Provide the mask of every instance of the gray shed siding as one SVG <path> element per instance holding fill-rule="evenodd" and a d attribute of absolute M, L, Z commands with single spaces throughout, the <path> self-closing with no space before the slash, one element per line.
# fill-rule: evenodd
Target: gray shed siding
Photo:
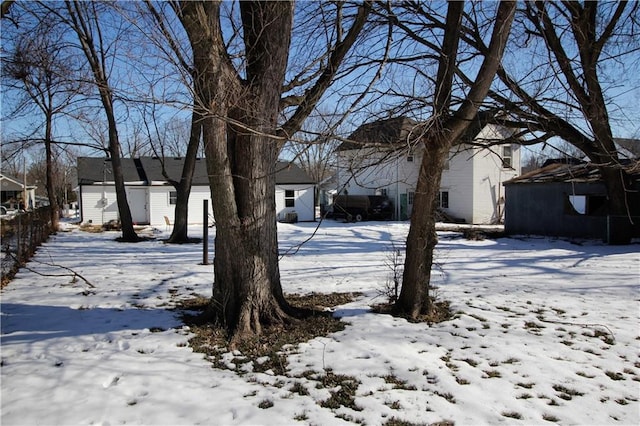
<path fill-rule="evenodd" d="M 595 216 L 583 214 L 572 213 L 568 207 L 568 196 L 573 195 L 606 195 L 605 185 L 601 183 L 582 183 L 546 182 L 544 183 L 505 183 L 505 195 L 507 202 L 505 208 L 505 232 L 509 235 L 537 235 L 570 237 L 599 238 L 605 239 L 607 232 L 607 215 Z"/>

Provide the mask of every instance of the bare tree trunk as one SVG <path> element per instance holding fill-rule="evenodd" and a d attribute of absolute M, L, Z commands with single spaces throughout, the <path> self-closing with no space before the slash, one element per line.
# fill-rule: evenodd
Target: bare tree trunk
<path fill-rule="evenodd" d="M 225 236 L 228 226 L 222 226 L 221 245 L 216 240 L 216 255 L 232 261 L 224 276 L 215 275 L 214 301 L 218 301 L 230 293 L 240 297 L 226 305 L 225 322 L 233 332 L 232 343 L 261 332 L 262 324 L 281 324 L 290 308 L 282 296 L 278 260 L 277 227 L 275 203 L 275 170 L 280 144 L 272 135 L 276 134 L 281 91 L 287 65 L 293 15 L 293 6 L 291 2 L 240 2 L 247 58 L 245 101 L 234 113 L 246 129 L 234 126 L 231 130 L 234 137 L 231 141 L 233 157 L 231 169 L 237 216 L 227 223 L 238 227 Z M 228 235 L 237 237 L 236 246 L 224 241 Z M 219 216 L 215 210 L 217 222 Z"/>
<path fill-rule="evenodd" d="M 183 2 L 182 7 L 182 20 L 193 47 L 196 88 L 199 102 L 207 108 L 208 114 L 203 123 L 203 137 L 215 217 L 217 225 L 215 246 L 213 303 L 217 310 L 219 320 L 231 331 L 233 344 L 260 332 L 263 324 L 281 324 L 287 316 L 288 306 L 282 295 L 279 272 L 275 202 L 275 169 L 279 148 L 278 142 L 272 135 L 276 134 L 281 89 L 287 64 L 293 11 L 291 2 L 243 2 L 240 6 L 247 55 L 246 84 L 240 82 L 226 57 L 219 26 L 219 4 Z M 232 115 L 239 125 L 230 125 L 225 118 Z"/>
<path fill-rule="evenodd" d="M 180 244 L 189 242 L 188 231 L 188 203 L 192 186 L 192 182 L 195 169 L 202 130 L 202 118 L 201 114 L 197 112 L 197 105 L 195 105 L 192 112 L 190 136 L 180 181 L 175 186 L 177 194 L 174 219 L 174 224 L 172 232 L 167 242 L 170 243 Z"/>
<path fill-rule="evenodd" d="M 121 241 L 128 242 L 135 242 L 140 240 L 135 232 L 130 208 L 127 199 L 122 167 L 120 147 L 114 109 L 112 89 L 108 80 L 107 65 L 104 61 L 105 51 L 98 52 L 95 44 L 90 22 L 93 18 L 89 15 L 93 14 L 97 25 L 97 12 L 94 4 L 86 4 L 76 1 L 66 1 L 66 6 L 70 16 L 70 23 L 72 28 L 76 33 L 91 69 L 107 119 L 108 127 L 109 152 L 111 160 L 119 217 L 122 229 Z M 91 12 L 84 7 L 92 7 Z M 102 40 L 98 41 L 102 48 Z M 98 31 L 99 38 L 101 33 Z"/>
<path fill-rule="evenodd" d="M 46 175 L 46 188 L 50 206 L 50 214 L 51 228 L 53 233 L 57 232 L 59 225 L 59 205 L 57 195 L 55 189 L 56 188 L 54 180 L 52 142 L 52 125 L 53 118 L 51 112 L 46 112 L 45 137 Z"/>
<path fill-rule="evenodd" d="M 453 115 L 449 115 L 454 72 L 458 48 L 464 4 L 460 2 L 449 2 L 448 7 L 445 31 L 436 84 L 436 95 L 434 99 L 434 116 L 430 127 L 422 137 L 424 152 L 414 198 L 414 204 L 407 244 L 402 289 L 394 307 L 396 312 L 415 319 L 421 314 L 430 314 L 429 292 L 430 284 L 430 275 L 437 238 L 435 227 L 435 210 L 443 166 L 451 147 L 462 135 L 476 115 L 483 100 L 486 96 L 499 65 L 507 40 L 515 10 L 515 2 L 502 1 L 498 8 L 490 44 L 476 79 L 463 103 Z"/>
<path fill-rule="evenodd" d="M 430 307 L 429 289 L 434 250 L 438 241 L 435 226 L 435 205 L 439 192 L 443 165 L 448 155 L 451 142 L 441 135 L 437 135 L 434 139 L 426 141 L 415 193 L 409 233 L 407 238 L 406 253 L 401 291 L 395 306 L 396 311 L 407 315 L 415 320 L 420 314 L 429 313 Z"/>
<path fill-rule="evenodd" d="M 194 61 L 194 89 L 198 106 L 203 109 L 203 140 L 215 219 L 217 228 L 215 241 L 213 307 L 218 319 L 229 331 L 232 345 L 257 334 L 267 325 L 281 325 L 294 320 L 302 312 L 289 306 L 284 298 L 280 282 L 275 201 L 275 171 L 278 155 L 288 136 L 297 132 L 335 76 L 341 63 L 366 21 L 370 8 L 368 2 L 359 7 L 350 29 L 328 52 L 327 64 L 314 84 L 308 89 L 289 120 L 280 127 L 278 121 L 282 106 L 281 99 L 291 40 L 293 5 L 291 1 L 268 2 L 262 1 L 239 2 L 244 42 L 244 71 L 239 73 L 230 59 L 223 41 L 220 23 L 220 2 L 199 2 L 183 1 L 180 5 L 179 16 L 191 43 Z"/>
<path fill-rule="evenodd" d="M 548 66 L 549 75 L 546 80 L 535 73 L 535 84 L 530 80 L 518 81 L 504 69 L 499 69 L 498 76 L 511 93 L 504 95 L 491 91 L 491 97 L 506 111 L 518 117 L 518 120 L 507 120 L 506 125 L 528 132 L 536 132 L 536 141 L 546 141 L 553 137 L 558 137 L 580 149 L 599 170 L 607 189 L 608 203 L 608 213 L 612 219 L 608 237 L 610 244 L 626 244 L 630 242 L 632 222 L 628 208 L 630 180 L 620 162 L 614 141 L 607 108 L 610 104 L 605 98 L 598 71 L 606 68 L 606 62 L 625 63 L 621 58 L 635 55 L 634 44 L 624 45 L 626 39 L 634 35 L 634 18 L 639 8 L 636 2 L 545 2 L 525 2 L 524 12 L 528 39 L 536 36 L 544 46 L 553 66 Z M 529 88 L 543 86 L 569 93 L 568 102 L 563 100 L 554 101 L 554 97 L 541 97 L 528 92 Z M 485 50 L 484 42 L 476 34 L 472 43 L 481 51 Z M 567 51 L 567 46 L 575 46 L 578 55 Z M 578 113 L 577 119 L 566 113 L 571 109 Z"/>
<path fill-rule="evenodd" d="M 607 189 L 608 197 L 609 214 L 606 239 L 608 244 L 619 245 L 623 245 L 630 244 L 632 235 L 633 224 L 629 207 L 629 193 L 632 186 L 631 179 L 624 169 L 618 166 L 604 166 L 599 168 L 603 180 Z"/>
<path fill-rule="evenodd" d="M 558 34 L 558 30 L 547 10 L 549 6 L 541 2 L 536 2 L 537 13 L 530 14 L 530 19 L 539 28 L 550 51 L 555 58 L 585 118 L 590 124 L 594 138 L 594 150 L 585 152 L 598 167 L 608 190 L 609 213 L 613 218 L 614 227 L 610 229 L 609 242 L 615 244 L 628 244 L 631 240 L 631 223 L 627 203 L 627 192 L 625 186 L 628 179 L 625 172 L 621 169 L 613 137 L 606 105 L 598 73 L 598 64 L 602 50 L 608 41 L 627 6 L 626 1 L 618 4 L 615 11 L 602 34 L 597 35 L 597 21 L 600 10 L 597 2 L 565 4 L 565 11 L 570 17 L 570 30 L 579 52 L 578 72 L 583 75 L 576 74 Z"/>

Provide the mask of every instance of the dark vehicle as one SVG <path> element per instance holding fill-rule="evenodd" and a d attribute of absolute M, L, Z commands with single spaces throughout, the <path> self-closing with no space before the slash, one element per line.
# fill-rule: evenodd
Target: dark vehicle
<path fill-rule="evenodd" d="M 334 198 L 333 207 L 333 218 L 344 218 L 348 221 L 377 220 L 388 220 L 392 219 L 394 211 L 392 202 L 385 196 L 349 195 L 339 195 Z"/>

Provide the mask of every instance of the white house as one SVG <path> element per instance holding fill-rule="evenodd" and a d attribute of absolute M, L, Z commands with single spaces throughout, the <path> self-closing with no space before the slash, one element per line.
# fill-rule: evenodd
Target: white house
<path fill-rule="evenodd" d="M 180 179 L 184 158 L 169 158 L 143 157 L 134 159 L 128 158 L 122 159 L 123 171 L 127 196 L 134 224 L 150 224 L 154 226 L 164 226 L 166 217 L 173 223 L 177 192 L 162 174 L 162 163 L 168 176 L 176 180 Z M 111 160 L 107 158 L 79 157 L 78 162 L 78 194 L 81 222 L 100 224 L 119 219 L 114 183 L 112 175 Z M 284 162 L 278 162 L 276 176 L 276 204 L 278 219 L 282 221 L 288 220 L 315 221 L 314 202 L 314 184 L 307 174 L 295 165 Z M 210 190 L 204 159 L 197 159 L 189 201 L 188 224 L 202 224 L 204 219 L 203 201 L 208 199 L 208 211 L 212 213 Z"/>
<path fill-rule="evenodd" d="M 428 122 L 420 124 L 406 117 L 398 117 L 365 124 L 359 127 L 349 138 L 352 142 L 345 142 L 338 147 L 338 192 L 353 195 L 386 195 L 395 203 L 396 218 L 403 220 L 411 215 L 418 174 L 424 148 L 417 141 L 420 132 Z M 483 143 L 509 138 L 512 130 L 492 124 L 487 124 L 480 114 L 458 146 L 453 147 L 443 170 L 438 203 L 441 211 L 451 220 L 477 224 L 497 223 L 503 221 L 504 207 L 504 196 L 502 183 L 520 174 L 520 146 L 516 144 L 506 144 L 494 146 L 490 149 L 481 147 Z"/>
<path fill-rule="evenodd" d="M 17 209 L 22 205 L 26 208 L 30 209 L 34 207 L 37 207 L 35 194 L 36 186 L 27 184 L 25 180 L 21 180 L 3 173 L 0 176 L 0 202 L 10 210 Z"/>

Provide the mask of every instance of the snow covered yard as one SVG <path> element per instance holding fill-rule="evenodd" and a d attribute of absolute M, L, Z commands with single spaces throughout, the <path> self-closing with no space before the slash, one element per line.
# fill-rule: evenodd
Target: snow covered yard
<path fill-rule="evenodd" d="M 40 249 L 34 260 L 2 292 L 1 424 L 27 424 L 315 424 L 429 424 L 446 420 L 458 424 L 591 424 L 636 425 L 640 423 L 640 246 L 610 247 L 592 241 L 579 245 L 560 240 L 533 238 L 468 241 L 453 233 L 442 232 L 433 279 L 439 299 L 450 301 L 456 316 L 450 321 L 430 326 L 368 312 L 368 307 L 385 299 L 381 294 L 389 277 L 388 252 L 405 241 L 408 224 L 375 222 L 352 224 L 325 222 L 311 241 L 298 248 L 312 233 L 316 224 L 280 224 L 281 273 L 285 293 L 363 292 L 359 300 L 336 308 L 335 314 L 349 324 L 344 331 L 309 341 L 289 350 L 287 376 L 264 373 L 239 374 L 218 369 L 188 347 L 190 333 L 171 309 L 178 300 L 211 293 L 212 266 L 203 266 L 200 245 L 170 246 L 156 240 L 129 245 L 114 242 L 117 233 L 89 234 L 76 229 L 58 234 Z M 340 389 L 320 386 L 318 377 L 328 372 L 353 378 L 355 391 L 354 408 L 324 403 Z M 91 284 L 72 278 L 54 264 L 73 269 Z"/>

